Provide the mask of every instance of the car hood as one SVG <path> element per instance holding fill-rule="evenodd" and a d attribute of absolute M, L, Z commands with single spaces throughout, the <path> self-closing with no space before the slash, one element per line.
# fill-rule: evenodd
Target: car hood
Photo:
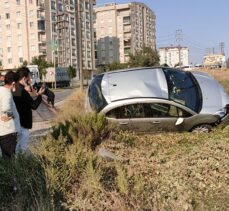
<path fill-rule="evenodd" d="M 195 77 L 197 80 L 201 90 L 202 94 L 203 101 L 202 110 L 201 109 L 200 113 L 215 113 L 219 111 L 221 109 L 225 107 L 225 105 L 229 104 L 229 98 L 223 87 L 213 78 L 210 76 L 204 73 L 200 72 L 192 72 L 192 73 Z"/>
<path fill-rule="evenodd" d="M 153 97 L 168 99 L 168 89 L 166 79 L 162 69 L 143 69 L 132 71 L 131 75 L 128 72 L 132 70 L 115 73 L 117 72 L 105 74 L 102 80 L 101 85 L 102 92 L 104 97 L 108 103 L 119 100 L 140 97 L 144 97 L 155 98 Z"/>

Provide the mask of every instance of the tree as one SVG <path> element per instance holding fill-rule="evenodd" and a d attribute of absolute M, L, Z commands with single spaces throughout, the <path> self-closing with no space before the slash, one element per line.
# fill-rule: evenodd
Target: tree
<path fill-rule="evenodd" d="M 27 67 L 28 63 L 27 60 L 22 61 L 24 62 L 17 68 Z"/>
<path fill-rule="evenodd" d="M 76 72 L 75 68 L 73 68 L 70 64 L 67 70 L 68 74 L 68 75 L 70 79 L 70 80 L 75 77 L 76 77 Z"/>
<path fill-rule="evenodd" d="M 121 69 L 127 68 L 128 66 L 128 64 L 122 63 L 115 61 L 107 65 L 106 66 L 106 71 L 111 71 Z"/>
<path fill-rule="evenodd" d="M 0 70 L 3 70 L 3 65 L 1 59 L 0 62 Z"/>
<path fill-rule="evenodd" d="M 129 56 L 129 67 L 151 67 L 159 64 L 160 59 L 158 54 L 157 51 L 156 51 L 149 47 L 144 46 L 142 50 L 138 51 L 134 54 L 131 53 Z"/>
<path fill-rule="evenodd" d="M 31 64 L 33 65 L 37 65 L 38 67 L 39 72 L 40 76 L 40 78 L 45 77 L 47 72 L 46 73 L 46 68 L 54 66 L 53 65 L 53 64 L 49 62 L 46 61 L 43 57 L 39 56 L 40 57 L 33 57 L 32 62 Z"/>

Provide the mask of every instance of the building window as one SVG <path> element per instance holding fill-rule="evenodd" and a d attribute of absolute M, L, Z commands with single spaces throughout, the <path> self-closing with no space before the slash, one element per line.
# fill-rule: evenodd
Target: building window
<path fill-rule="evenodd" d="M 91 68 L 91 61 L 88 61 L 88 68 Z"/>
<path fill-rule="evenodd" d="M 76 44 L 76 40 L 74 39 L 72 39 L 72 46 L 75 46 Z"/>
<path fill-rule="evenodd" d="M 89 20 L 90 20 L 90 17 L 89 12 L 86 12 L 86 19 Z"/>
<path fill-rule="evenodd" d="M 88 31 L 87 30 L 86 35 L 87 39 L 90 39 L 90 32 Z"/>
<path fill-rule="evenodd" d="M 31 40 L 35 40 L 35 34 L 33 32 L 30 36 Z"/>
<path fill-rule="evenodd" d="M 63 6 L 60 2 L 58 5 L 58 11 L 61 12 L 63 11 Z"/>
<path fill-rule="evenodd" d="M 18 52 L 21 53 L 22 51 L 22 46 L 18 46 Z"/>
<path fill-rule="evenodd" d="M 57 32 L 55 23 L 52 23 L 52 32 Z"/>
<path fill-rule="evenodd" d="M 7 36 L 7 41 L 10 42 L 11 42 L 11 36 Z"/>
<path fill-rule="evenodd" d="M 7 30 L 10 30 L 10 24 L 7 24 L 6 27 Z"/>
<path fill-rule="evenodd" d="M 123 23 L 130 23 L 130 16 L 126 16 L 124 17 L 123 18 Z"/>
<path fill-rule="evenodd" d="M 86 29 L 89 29 L 90 27 L 90 26 L 89 22 L 86 22 Z"/>
<path fill-rule="evenodd" d="M 85 2 L 85 9 L 89 10 L 90 6 L 91 5 L 87 2 Z"/>
<path fill-rule="evenodd" d="M 18 35 L 18 42 L 22 42 L 22 35 Z"/>
<path fill-rule="evenodd" d="M 11 47 L 8 47 L 7 50 L 8 53 L 12 52 L 11 51 Z"/>
<path fill-rule="evenodd" d="M 29 0 L 29 4 L 33 4 L 33 0 Z"/>
<path fill-rule="evenodd" d="M 12 58 L 9 58 L 8 60 L 8 64 L 12 64 Z"/>
<path fill-rule="evenodd" d="M 10 14 L 8 13 L 6 13 L 6 19 L 10 19 Z"/>
<path fill-rule="evenodd" d="M 23 58 L 21 56 L 19 59 L 20 64 L 21 63 L 23 63 Z"/>
<path fill-rule="evenodd" d="M 20 11 L 17 11 L 16 14 L 17 17 L 20 17 Z"/>
<path fill-rule="evenodd" d="M 36 49 L 35 45 L 32 45 L 31 47 L 31 51 L 35 51 Z"/>
<path fill-rule="evenodd" d="M 29 16 L 32 17 L 33 15 L 33 10 L 30 10 L 29 12 Z"/>
<path fill-rule="evenodd" d="M 51 9 L 54 10 L 56 9 L 56 6 L 54 1 L 51 1 Z"/>
<path fill-rule="evenodd" d="M 34 23 L 32 22 L 30 22 L 30 28 L 33 28 L 34 27 Z"/>
<path fill-rule="evenodd" d="M 9 2 L 5 2 L 5 8 L 9 8 Z"/>
<path fill-rule="evenodd" d="M 17 29 L 21 29 L 22 24 L 21 23 L 17 23 Z"/>

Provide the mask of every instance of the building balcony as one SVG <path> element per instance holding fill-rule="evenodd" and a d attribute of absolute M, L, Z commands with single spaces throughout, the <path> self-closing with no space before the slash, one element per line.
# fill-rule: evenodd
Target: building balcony
<path fill-rule="evenodd" d="M 129 55 L 131 52 L 131 51 L 130 47 L 126 48 L 128 47 L 124 48 L 124 53 L 125 55 Z"/>
<path fill-rule="evenodd" d="M 45 32 L 45 28 L 38 28 L 38 32 Z"/>
<path fill-rule="evenodd" d="M 131 38 L 131 33 L 127 33 L 125 34 L 124 35 L 124 39 L 125 41 L 129 41 Z"/>
<path fill-rule="evenodd" d="M 123 31 L 124 33 L 128 33 L 131 32 L 131 26 L 124 26 Z"/>
<path fill-rule="evenodd" d="M 38 39 L 38 43 L 44 45 L 46 44 L 46 39 Z"/>
<path fill-rule="evenodd" d="M 39 49 L 39 55 L 47 55 L 47 50 L 45 49 Z"/>
<path fill-rule="evenodd" d="M 39 3 L 37 6 L 38 10 L 44 10 L 45 8 L 45 7 L 44 3 Z"/>
<path fill-rule="evenodd" d="M 123 25 L 131 25 L 131 22 L 129 21 L 123 21 Z"/>
<path fill-rule="evenodd" d="M 45 16 L 43 15 L 38 15 L 37 18 L 39 20 L 45 20 Z"/>
<path fill-rule="evenodd" d="M 130 38 L 128 41 L 124 41 L 124 48 L 130 48 L 131 47 L 131 43 Z"/>

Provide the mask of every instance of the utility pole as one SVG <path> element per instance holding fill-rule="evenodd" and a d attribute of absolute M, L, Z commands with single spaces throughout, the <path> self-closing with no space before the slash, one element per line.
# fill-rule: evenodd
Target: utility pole
<path fill-rule="evenodd" d="M 207 55 L 211 54 L 211 50 L 212 49 L 208 48 L 207 47 L 206 52 Z"/>
<path fill-rule="evenodd" d="M 180 44 L 182 40 L 183 42 L 182 29 L 178 29 L 177 31 L 176 29 L 176 36 L 175 34 L 176 41 L 178 45 L 179 57 L 179 66 L 181 66 L 181 45 Z"/>
<path fill-rule="evenodd" d="M 84 86 L 83 81 L 84 83 L 83 77 L 83 73 L 82 56 L 82 36 L 81 21 L 82 23 L 81 18 L 81 5 L 80 0 L 78 0 L 77 3 L 77 20 L 78 36 L 78 55 L 79 61 L 78 59 L 79 64 L 78 64 L 80 75 L 80 90 L 83 91 L 83 84 Z"/>
<path fill-rule="evenodd" d="M 224 42 L 220 42 L 219 44 L 220 48 L 220 51 L 222 55 L 225 55 L 225 50 L 224 52 L 225 48 L 225 43 Z"/>
<path fill-rule="evenodd" d="M 212 54 L 215 54 L 215 48 L 213 46 L 212 50 Z"/>

